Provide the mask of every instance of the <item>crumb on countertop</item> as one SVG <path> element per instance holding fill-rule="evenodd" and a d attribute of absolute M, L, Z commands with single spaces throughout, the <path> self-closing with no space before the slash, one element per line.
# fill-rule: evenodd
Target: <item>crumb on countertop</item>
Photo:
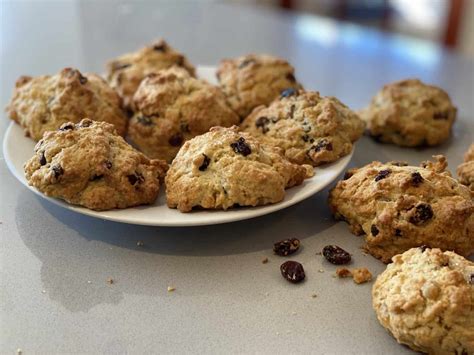
<path fill-rule="evenodd" d="M 369 281 L 372 279 L 372 275 L 368 269 L 364 267 L 365 268 L 356 268 L 352 270 L 352 274 L 354 282 L 358 284 L 364 283 Z"/>
<path fill-rule="evenodd" d="M 338 268 L 336 271 L 336 275 L 340 278 L 344 278 L 352 276 L 352 274 L 350 270 L 346 268 Z"/>
<path fill-rule="evenodd" d="M 173 286 L 168 286 L 167 289 L 168 292 L 173 292 L 177 289 Z"/>
<path fill-rule="evenodd" d="M 113 279 L 109 277 L 107 280 L 108 285 L 109 284 L 113 284 L 114 282 L 114 280 Z"/>
<path fill-rule="evenodd" d="M 262 259 L 262 263 L 264 264 L 268 263 L 269 259 L 265 257 L 265 258 Z"/>

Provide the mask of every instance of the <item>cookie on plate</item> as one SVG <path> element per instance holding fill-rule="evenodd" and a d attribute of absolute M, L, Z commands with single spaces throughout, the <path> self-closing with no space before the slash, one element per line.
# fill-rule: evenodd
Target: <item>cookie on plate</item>
<path fill-rule="evenodd" d="M 459 178 L 459 181 L 463 184 L 467 186 L 474 192 L 474 143 L 470 145 L 470 146 L 464 157 L 464 163 L 460 164 L 457 169 L 457 173 Z"/>
<path fill-rule="evenodd" d="M 318 92 L 305 92 L 301 90 L 287 89 L 280 96 L 267 107 L 261 106 L 255 109 L 241 124 L 241 129 L 250 133 L 266 144 L 282 148 L 287 159 L 297 164 L 309 164 L 316 166 L 334 161 L 352 152 L 353 143 L 364 133 L 364 123 L 356 114 L 334 97 L 321 97 Z"/>
<path fill-rule="evenodd" d="M 453 105 L 447 93 L 438 87 L 425 84 L 416 79 L 409 79 L 385 85 L 383 89 L 374 96 L 369 106 L 359 112 L 362 119 L 366 121 L 369 134 L 379 141 L 409 147 L 438 145 L 448 139 L 456 116 L 457 109 Z"/>
<path fill-rule="evenodd" d="M 267 105 L 280 95 L 282 91 L 289 88 L 298 89 L 302 88 L 295 78 L 294 73 L 294 68 L 285 60 L 273 56 L 249 54 L 235 59 L 226 59 L 222 60 L 217 71 L 217 76 L 221 86 L 233 110 L 237 112 L 242 119 L 246 117 L 254 108 L 260 105 Z"/>
<path fill-rule="evenodd" d="M 191 65 L 184 55 L 175 50 L 162 39 L 154 43 L 143 48 L 135 52 L 125 54 L 111 61 L 107 65 L 107 79 L 111 85 L 118 93 L 122 97 L 124 106 L 129 110 L 133 110 L 133 96 L 141 82 L 147 75 L 173 66 L 177 66 L 187 70 L 193 77 L 195 73 L 195 68 Z"/>
<path fill-rule="evenodd" d="M 357 235 L 366 235 L 366 248 L 370 254 L 388 263 L 394 255 L 399 254 L 413 247 L 423 245 L 454 251 L 466 257 L 474 251 L 474 205 L 469 189 L 450 176 L 449 172 L 445 171 L 447 164 L 444 157 L 437 156 L 437 163 L 427 162 L 420 167 L 409 166 L 399 162 L 386 163 L 374 162 L 359 169 L 354 169 L 346 173 L 345 180 L 339 181 L 335 188 L 330 192 L 329 203 L 335 217 L 349 223 L 351 231 Z"/>
<path fill-rule="evenodd" d="M 239 123 L 239 117 L 228 107 L 225 97 L 220 89 L 202 80 L 191 77 L 187 71 L 181 68 L 174 67 L 150 75 L 143 80 L 134 97 L 135 113 L 129 124 L 128 136 L 131 142 L 150 158 L 159 158 L 171 162 L 185 141 L 197 135 L 205 133 L 213 126 L 221 126 L 228 127 Z"/>
<path fill-rule="evenodd" d="M 47 132 L 35 147 L 35 154 L 24 166 L 27 182 L 48 196 L 65 200 L 69 203 L 83 206 L 95 210 L 105 210 L 153 203 L 157 196 L 161 178 L 162 180 L 168 166 L 165 162 L 157 160 L 150 160 L 132 147 L 118 134 L 112 124 L 85 119 L 77 124 L 71 123 L 64 123 L 59 130 Z"/>
<path fill-rule="evenodd" d="M 26 76 L 21 77 L 17 80 L 12 99 L 7 107 L 7 111 L 10 118 L 20 124 L 24 129 L 26 135 L 37 141 L 42 138 L 44 132 L 57 130 L 63 124 L 67 122 L 77 123 L 87 117 L 95 117 L 95 119 L 113 124 L 120 135 L 124 135 L 126 130 L 127 118 L 121 107 L 120 98 L 112 88 L 100 77 L 94 74 L 82 74 L 76 69 L 66 68 L 55 75 L 38 76 L 34 78 Z"/>
<path fill-rule="evenodd" d="M 165 180 L 168 207 L 177 208 L 182 212 L 188 212 L 197 207 L 208 209 L 226 209 L 236 206 L 254 206 L 280 202 L 284 197 L 286 188 L 301 184 L 305 178 L 313 175 L 313 167 L 293 164 L 286 160 L 277 149 L 263 144 L 247 133 L 238 131 L 238 126 L 228 128 L 214 127 L 207 133 L 196 137 L 188 141 L 183 145 L 170 167 Z"/>
<path fill-rule="evenodd" d="M 474 264 L 453 252 L 420 247 L 411 249 L 400 255 L 396 255 L 383 273 L 379 275 L 372 289 L 372 303 L 378 319 L 382 326 L 390 332 L 398 342 L 407 345 L 414 350 L 431 354 L 474 354 Z"/>

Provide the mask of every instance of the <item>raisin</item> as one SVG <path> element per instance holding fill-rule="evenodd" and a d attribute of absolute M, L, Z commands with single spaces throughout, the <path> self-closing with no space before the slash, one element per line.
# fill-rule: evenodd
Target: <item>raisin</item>
<path fill-rule="evenodd" d="M 333 264 L 338 265 L 346 264 L 350 262 L 351 260 L 351 256 L 348 252 L 341 248 L 335 245 L 329 245 L 324 247 L 322 252 L 327 261 L 328 261 Z"/>
<path fill-rule="evenodd" d="M 417 187 L 423 182 L 423 178 L 419 172 L 413 172 L 411 175 L 411 184 L 416 187 Z"/>
<path fill-rule="evenodd" d="M 171 146 L 178 147 L 182 144 L 184 139 L 182 134 L 181 133 L 177 133 L 170 137 L 169 141 L 168 141 Z"/>
<path fill-rule="evenodd" d="M 304 135 L 301 137 L 304 142 L 308 142 L 310 138 L 309 137 L 308 135 Z"/>
<path fill-rule="evenodd" d="M 320 139 L 317 144 L 310 149 L 310 150 L 314 150 L 315 152 L 319 152 L 324 149 L 328 151 L 332 151 L 333 149 L 332 143 L 327 141 L 326 139 Z"/>
<path fill-rule="evenodd" d="M 421 225 L 432 218 L 434 214 L 432 209 L 430 205 L 428 204 L 422 204 L 424 203 L 417 205 L 414 215 L 410 217 L 409 222 L 416 225 Z"/>
<path fill-rule="evenodd" d="M 105 165 L 107 169 L 111 169 L 112 167 L 112 162 L 108 161 L 107 162 L 106 160 Z"/>
<path fill-rule="evenodd" d="M 273 249 L 274 253 L 280 256 L 286 256 L 294 253 L 299 249 L 300 245 L 300 241 L 296 238 L 289 238 L 291 239 L 287 239 L 274 243 Z"/>
<path fill-rule="evenodd" d="M 204 157 L 204 159 L 202 163 L 199 168 L 200 171 L 205 171 L 209 165 L 210 163 L 210 159 L 206 154 L 202 154 Z"/>
<path fill-rule="evenodd" d="M 433 119 L 438 120 L 444 120 L 448 119 L 448 112 L 442 111 L 440 112 L 435 112 L 433 116 Z"/>
<path fill-rule="evenodd" d="M 246 59 L 242 61 L 238 67 L 240 69 L 245 68 L 243 67 L 249 66 L 247 65 L 257 62 L 253 59 Z"/>
<path fill-rule="evenodd" d="M 402 232 L 401 230 L 397 228 L 396 230 L 395 228 L 395 236 L 400 237 L 402 236 Z"/>
<path fill-rule="evenodd" d="M 264 133 L 264 134 L 269 131 L 269 128 L 266 126 L 269 124 L 270 120 L 266 117 L 262 116 L 263 117 L 259 117 L 255 122 L 255 125 L 256 127 L 261 129 L 262 133 Z"/>
<path fill-rule="evenodd" d="M 74 128 L 74 124 L 70 123 L 66 123 L 62 125 L 59 129 L 61 131 L 73 130 Z"/>
<path fill-rule="evenodd" d="M 381 180 L 386 178 L 391 172 L 390 170 L 382 170 L 380 171 L 379 171 L 375 178 L 376 183 L 377 182 Z"/>
<path fill-rule="evenodd" d="M 131 185 L 134 185 L 138 183 L 142 183 L 144 180 L 144 179 L 143 175 L 137 172 L 136 172 L 133 174 L 127 175 L 128 180 Z"/>
<path fill-rule="evenodd" d="M 62 175 L 64 174 L 64 171 L 62 167 L 58 164 L 51 166 L 51 168 L 52 170 L 55 178 L 57 179 Z"/>
<path fill-rule="evenodd" d="M 47 164 L 47 162 L 44 151 L 41 154 L 39 161 L 40 165 L 43 166 Z"/>
<path fill-rule="evenodd" d="M 251 150 L 250 146 L 246 143 L 244 138 L 242 137 L 240 137 L 237 142 L 233 143 L 230 145 L 236 154 L 237 153 L 241 154 L 244 156 L 251 154 Z"/>
<path fill-rule="evenodd" d="M 104 175 L 102 174 L 98 175 L 94 175 L 90 180 L 91 181 L 96 181 L 101 179 L 101 177 L 102 179 Z"/>
<path fill-rule="evenodd" d="M 161 43 L 154 45 L 153 48 L 154 51 L 162 52 L 166 52 L 166 44 L 164 43 Z"/>
<path fill-rule="evenodd" d="M 153 124 L 153 122 L 151 118 L 146 116 L 138 116 L 137 119 L 138 123 L 139 123 L 145 126 L 149 126 Z"/>
<path fill-rule="evenodd" d="M 286 75 L 286 79 L 292 82 L 296 82 L 296 79 L 294 75 L 295 74 L 289 73 Z"/>
<path fill-rule="evenodd" d="M 377 227 L 375 226 L 377 225 L 371 225 L 371 233 L 373 236 L 377 236 L 379 233 L 379 231 Z"/>
<path fill-rule="evenodd" d="M 423 252 L 430 247 L 426 245 L 422 245 L 418 248 L 420 248 L 422 252 Z"/>
<path fill-rule="evenodd" d="M 287 261 L 280 266 L 280 270 L 283 277 L 290 282 L 294 283 L 298 283 L 304 280 L 305 278 L 305 274 L 304 269 L 301 263 L 294 261 Z"/>
<path fill-rule="evenodd" d="M 280 95 L 281 98 L 289 97 L 297 94 L 297 91 L 295 89 L 291 88 L 286 88 L 288 89 L 283 90 Z"/>
<path fill-rule="evenodd" d="M 82 128 L 91 126 L 93 122 L 91 121 L 93 120 L 85 119 L 81 121 L 80 127 L 82 127 Z"/>
<path fill-rule="evenodd" d="M 86 77 L 79 73 L 79 80 L 80 84 L 84 85 L 85 84 L 89 81 L 88 80 Z"/>

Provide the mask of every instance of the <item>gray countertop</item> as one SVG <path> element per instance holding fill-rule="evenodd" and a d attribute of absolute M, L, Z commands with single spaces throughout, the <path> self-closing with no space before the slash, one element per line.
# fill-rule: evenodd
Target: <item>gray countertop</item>
<path fill-rule="evenodd" d="M 1 304 L 0 353 L 14 353 L 18 347 L 25 353 L 261 353 L 374 354 L 411 353 L 406 347 L 398 345 L 378 323 L 371 307 L 371 284 L 356 285 L 351 281 L 332 278 L 335 269 L 316 254 L 327 243 L 335 243 L 354 253 L 354 266 L 367 266 L 376 276 L 385 266 L 359 250 L 363 240 L 350 234 L 346 225 L 332 220 L 326 203 L 327 189 L 291 208 L 260 218 L 224 225 L 188 228 L 159 228 L 128 225 L 104 221 L 66 211 L 36 196 L 20 184 L 8 171 L 2 155 L 0 163 Z M 36 75 L 55 72 L 68 65 L 87 71 L 103 72 L 105 62 L 121 53 L 136 49 L 160 35 L 188 55 L 194 64 L 216 64 L 220 59 L 250 52 L 267 52 L 287 58 L 297 68 L 297 76 L 306 87 L 336 96 L 355 109 L 364 106 L 381 85 L 401 78 L 414 77 L 439 85 L 448 91 L 460 110 L 451 141 L 432 149 L 412 150 L 377 144 L 365 137 L 358 142 L 351 166 L 359 166 L 371 161 L 401 159 L 415 164 L 437 153 L 446 154 L 453 172 L 474 136 L 474 65 L 472 61 L 425 42 L 380 33 L 315 17 L 203 2 L 170 2 L 57 1 L 1 2 L 0 102 L 2 107 L 7 104 L 16 78 L 23 74 Z M 299 237 L 304 247 L 293 259 L 304 263 L 308 279 L 300 285 L 291 285 L 281 277 L 279 269 L 282 259 L 271 254 L 272 242 L 289 237 Z M 9 122 L 5 116 L 0 122 L 0 132 L 2 137 Z M 177 287 L 175 292 L 166 292 L 169 285 Z M 264 257 L 270 258 L 267 264 L 260 263 Z M 145 243 L 143 247 L 136 246 L 139 239 Z"/>

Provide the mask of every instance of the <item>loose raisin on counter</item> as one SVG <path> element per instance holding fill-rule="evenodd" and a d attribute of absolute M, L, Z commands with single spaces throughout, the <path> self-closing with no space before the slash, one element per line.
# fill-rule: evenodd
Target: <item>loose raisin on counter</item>
<path fill-rule="evenodd" d="M 206 154 L 202 154 L 204 158 L 202 163 L 199 167 L 198 169 L 201 171 L 205 171 L 209 165 L 210 163 L 210 159 Z"/>
<path fill-rule="evenodd" d="M 248 145 L 243 137 L 240 137 L 237 142 L 233 143 L 230 145 L 236 154 L 237 153 L 241 154 L 244 156 L 251 154 L 251 149 L 249 145 Z"/>
<path fill-rule="evenodd" d="M 410 217 L 409 221 L 413 224 L 419 226 L 417 225 L 421 225 L 426 222 L 432 218 L 434 214 L 432 209 L 430 205 L 422 203 L 417 206 L 414 215 Z"/>
<path fill-rule="evenodd" d="M 288 281 L 294 283 L 298 283 L 304 280 L 305 278 L 305 274 L 304 269 L 301 263 L 294 261 L 287 261 L 280 266 L 280 270 L 283 277 Z"/>
<path fill-rule="evenodd" d="M 386 178 L 391 172 L 390 170 L 382 170 L 380 171 L 379 171 L 375 178 L 376 183 L 377 182 L 381 180 Z"/>
<path fill-rule="evenodd" d="M 326 258 L 326 260 L 333 264 L 337 265 L 341 265 L 349 263 L 351 260 L 351 256 L 348 252 L 341 248 L 335 245 L 329 245 L 324 247 L 322 252 L 324 257 Z"/>
<path fill-rule="evenodd" d="M 299 249 L 300 245 L 300 241 L 296 238 L 289 238 L 291 239 L 287 239 L 274 243 L 273 249 L 274 253 L 280 256 L 286 256 L 294 253 Z"/>

